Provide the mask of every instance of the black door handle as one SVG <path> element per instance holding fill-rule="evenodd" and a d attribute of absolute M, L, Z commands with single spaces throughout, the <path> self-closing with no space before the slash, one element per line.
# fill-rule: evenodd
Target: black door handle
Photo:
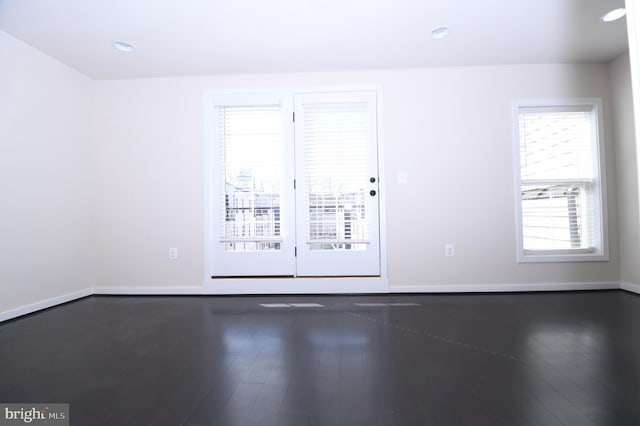
<path fill-rule="evenodd" d="M 375 190 L 371 190 L 370 193 L 371 196 L 375 196 L 376 195 L 376 191 Z"/>

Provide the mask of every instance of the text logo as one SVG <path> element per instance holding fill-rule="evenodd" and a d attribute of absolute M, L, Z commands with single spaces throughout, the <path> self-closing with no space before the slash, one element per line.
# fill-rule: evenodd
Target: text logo
<path fill-rule="evenodd" d="M 56 426 L 69 426 L 69 404 L 53 403 L 15 403 L 11 404 L 0 404 L 0 426 L 10 425 L 11 426 L 24 425 L 47 426 L 51 425 Z"/>

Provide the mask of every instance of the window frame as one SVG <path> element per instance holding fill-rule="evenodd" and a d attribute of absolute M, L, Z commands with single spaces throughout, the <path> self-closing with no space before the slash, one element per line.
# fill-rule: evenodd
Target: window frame
<path fill-rule="evenodd" d="M 602 114 L 602 101 L 598 98 L 573 98 L 571 99 L 549 99 L 517 100 L 512 103 L 513 140 L 514 146 L 514 161 L 517 252 L 517 263 L 523 263 L 609 261 L 609 255 L 606 182 L 604 128 Z M 529 109 L 555 109 L 562 108 L 584 110 L 585 106 L 591 108 L 594 116 L 593 133 L 594 177 L 592 183 L 594 194 L 593 218 L 595 248 L 580 248 L 541 250 L 525 250 L 524 245 L 522 206 L 523 199 L 522 190 L 519 123 L 520 113 Z"/>

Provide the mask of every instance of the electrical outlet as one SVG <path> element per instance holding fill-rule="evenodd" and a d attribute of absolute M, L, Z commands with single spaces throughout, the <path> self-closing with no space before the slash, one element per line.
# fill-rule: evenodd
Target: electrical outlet
<path fill-rule="evenodd" d="M 455 246 L 452 244 L 445 244 L 445 255 L 446 257 L 450 257 L 454 256 L 455 252 Z"/>
<path fill-rule="evenodd" d="M 177 260 L 178 258 L 178 249 L 176 248 L 169 248 L 169 259 L 172 260 Z"/>

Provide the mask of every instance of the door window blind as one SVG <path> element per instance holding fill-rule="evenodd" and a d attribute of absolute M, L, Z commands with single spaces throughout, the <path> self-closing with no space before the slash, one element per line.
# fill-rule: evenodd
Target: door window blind
<path fill-rule="evenodd" d="M 224 221 L 220 230 L 220 242 L 224 244 L 227 251 L 249 251 L 280 250 L 281 237 L 281 220 L 280 215 L 283 131 L 280 108 L 277 104 L 268 106 L 217 106 L 218 132 L 217 139 L 221 145 L 219 151 L 223 155 L 220 181 L 224 183 Z"/>
<path fill-rule="evenodd" d="M 306 235 L 309 248 L 313 250 L 364 250 L 369 239 L 365 204 L 365 200 L 369 178 L 368 154 L 370 131 L 368 127 L 367 103 L 359 102 L 312 104 L 304 104 L 304 169 L 306 185 L 305 192 L 308 217 Z"/>

